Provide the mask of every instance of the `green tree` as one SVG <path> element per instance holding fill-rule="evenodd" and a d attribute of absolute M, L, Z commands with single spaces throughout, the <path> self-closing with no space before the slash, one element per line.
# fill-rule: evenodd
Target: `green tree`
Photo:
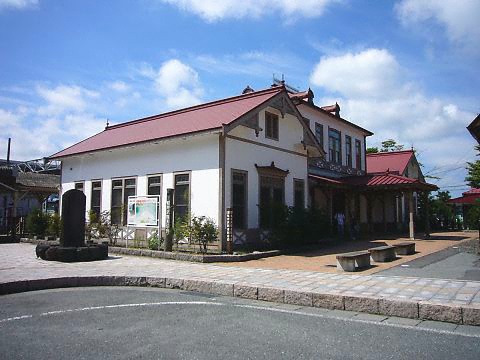
<path fill-rule="evenodd" d="M 480 160 L 477 160 L 473 162 L 467 162 L 467 169 L 468 173 L 465 179 L 468 185 L 474 188 L 480 188 Z M 477 152 L 477 156 L 480 156 L 480 145 L 475 145 L 475 149 Z"/>
<path fill-rule="evenodd" d="M 403 150 L 404 146 L 405 145 L 400 144 L 396 144 L 398 143 L 393 139 L 388 139 L 384 141 L 382 141 L 382 147 L 380 150 L 380 152 L 384 152 L 399 151 Z"/>
<path fill-rule="evenodd" d="M 373 153 L 378 153 L 379 151 L 378 147 L 368 147 L 366 150 L 367 155 L 368 154 Z"/>

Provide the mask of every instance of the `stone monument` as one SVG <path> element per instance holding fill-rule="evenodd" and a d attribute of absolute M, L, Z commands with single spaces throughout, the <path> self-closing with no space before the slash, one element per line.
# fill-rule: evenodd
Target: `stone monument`
<path fill-rule="evenodd" d="M 60 239 L 60 245 L 51 245 L 41 244 L 37 245 L 36 252 L 37 256 L 44 260 L 68 262 L 75 262 L 99 260 L 108 258 L 108 245 L 104 244 L 93 244 L 85 245 L 85 226 L 86 198 L 83 192 L 75 189 L 66 192 L 62 197 L 62 231 Z"/>

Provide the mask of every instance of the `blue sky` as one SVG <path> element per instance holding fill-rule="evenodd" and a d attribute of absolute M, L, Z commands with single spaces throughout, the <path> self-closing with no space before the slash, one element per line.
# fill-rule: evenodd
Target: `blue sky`
<path fill-rule="evenodd" d="M 442 177 L 434 182 L 456 194 L 464 190 L 465 162 L 475 160 L 474 141 L 464 127 L 480 112 L 479 91 L 480 30 L 476 23 L 480 12 L 480 2 L 471 0 L 409 0 L 387 1 L 337 0 L 242 0 L 174 0 L 106 1 L 0 0 L 0 154 L 6 151 L 7 137 L 13 137 L 13 158 L 26 160 L 46 156 L 103 129 L 107 118 L 113 123 L 237 94 L 248 84 L 255 89 L 269 87 L 273 74 L 285 76 L 287 83 L 300 89 L 313 88 L 316 104 L 325 105 L 338 101 L 342 109 L 342 116 L 374 132 L 368 146 L 378 146 L 383 139 L 393 138 L 407 147 L 414 146 L 418 151 L 425 172 Z"/>

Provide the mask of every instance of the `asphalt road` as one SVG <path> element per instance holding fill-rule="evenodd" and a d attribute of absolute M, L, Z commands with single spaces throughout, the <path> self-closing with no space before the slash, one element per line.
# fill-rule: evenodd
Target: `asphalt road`
<path fill-rule="evenodd" d="M 372 359 L 480 359 L 480 327 L 459 326 L 445 323 L 425 322 L 340 311 L 334 311 L 183 292 L 174 290 L 141 288 L 109 288 L 105 287 L 51 290 L 0 296 L 0 359 L 132 359 L 151 358 L 173 359 Z"/>
<path fill-rule="evenodd" d="M 452 247 L 440 251 L 391 268 L 377 273 L 376 275 L 397 276 L 409 276 L 429 278 L 452 279 L 480 281 L 480 255 L 474 253 L 462 251 L 457 247 Z"/>

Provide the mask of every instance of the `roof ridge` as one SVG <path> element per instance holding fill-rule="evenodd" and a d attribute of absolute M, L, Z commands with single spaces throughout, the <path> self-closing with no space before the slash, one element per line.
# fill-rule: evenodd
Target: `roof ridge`
<path fill-rule="evenodd" d="M 184 108 L 137 119 L 132 120 L 110 126 L 104 130 L 109 130 L 149 121 L 160 119 L 169 116 L 188 112 L 200 109 L 204 109 L 221 104 L 224 104 L 236 101 L 242 99 L 251 98 L 266 94 L 266 93 L 273 92 L 271 93 L 279 92 L 285 89 L 283 85 L 264 89 L 249 93 L 237 95 L 208 102 Z"/>

